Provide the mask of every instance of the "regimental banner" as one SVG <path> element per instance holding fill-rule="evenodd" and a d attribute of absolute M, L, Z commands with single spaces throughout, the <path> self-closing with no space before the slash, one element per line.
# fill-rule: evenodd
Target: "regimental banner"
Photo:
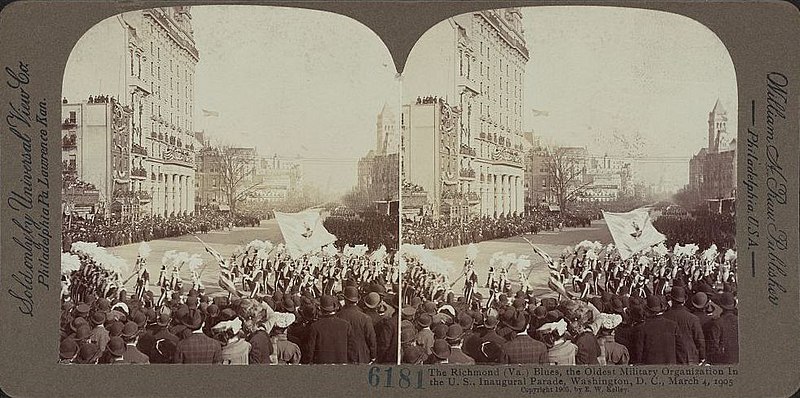
<path fill-rule="evenodd" d="M 285 242 L 286 247 L 292 257 L 294 257 L 320 250 L 324 246 L 333 243 L 337 240 L 336 236 L 327 231 L 323 224 L 319 209 L 311 209 L 296 213 L 287 213 L 275 212 L 275 217 L 278 223 Z"/>
<path fill-rule="evenodd" d="M 632 256 L 633 254 L 657 244 L 665 241 L 666 237 L 663 234 L 656 230 L 651 221 L 648 211 L 643 209 L 638 209 L 625 213 L 615 213 L 603 212 L 603 216 L 614 240 L 614 242 L 622 259 L 626 259 Z"/>

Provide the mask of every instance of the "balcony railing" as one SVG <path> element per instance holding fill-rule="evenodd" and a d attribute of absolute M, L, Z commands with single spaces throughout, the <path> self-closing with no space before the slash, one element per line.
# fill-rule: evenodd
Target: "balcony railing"
<path fill-rule="evenodd" d="M 146 178 L 147 176 L 147 172 L 143 167 L 141 168 L 135 168 L 131 169 L 131 176 L 134 177 Z"/>
<path fill-rule="evenodd" d="M 62 140 L 62 149 L 64 150 L 75 149 L 77 146 L 77 139 L 76 135 L 72 134 L 66 136 L 64 136 Z"/>
<path fill-rule="evenodd" d="M 136 143 L 133 143 L 131 149 L 131 153 L 140 155 L 144 156 L 148 156 L 148 152 L 146 148 Z"/>
<path fill-rule="evenodd" d="M 460 149 L 460 153 L 466 155 L 474 157 L 478 154 L 477 153 L 475 149 L 467 145 L 461 145 Z"/>
<path fill-rule="evenodd" d="M 65 119 L 62 124 L 62 129 L 70 129 L 75 128 L 77 127 L 77 123 L 76 120 L 72 119 Z"/>
<path fill-rule="evenodd" d="M 476 173 L 474 169 L 470 168 L 462 168 L 459 173 L 460 177 L 467 178 L 475 178 Z"/>

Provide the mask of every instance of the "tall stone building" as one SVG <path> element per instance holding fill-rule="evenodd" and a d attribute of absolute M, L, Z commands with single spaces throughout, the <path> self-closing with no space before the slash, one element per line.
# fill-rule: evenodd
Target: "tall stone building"
<path fill-rule="evenodd" d="M 452 132 L 448 131 L 442 136 L 453 138 L 425 147 L 416 139 L 404 136 L 404 178 L 428 192 L 434 216 L 444 215 L 452 217 L 513 215 L 524 212 L 524 170 L 522 124 L 524 75 L 529 53 L 525 43 L 521 12 L 517 7 L 476 12 L 453 17 L 429 30 L 415 47 L 406 69 L 407 75 L 404 80 L 405 112 L 409 117 L 403 121 L 404 133 L 413 135 L 421 129 L 447 127 L 447 122 L 431 123 L 422 113 L 439 118 L 454 118 Z M 435 181 L 415 181 L 414 162 L 437 154 L 442 158 L 434 162 L 440 169 L 433 172 L 441 176 Z M 425 106 L 440 108 L 424 110 Z M 430 134 L 442 134 L 440 130 Z"/>
<path fill-rule="evenodd" d="M 195 141 L 192 124 L 195 67 L 200 57 L 194 43 L 189 6 L 174 6 L 154 8 L 121 14 L 101 22 L 96 28 L 94 40 L 119 41 L 120 45 L 109 52 L 95 55 L 104 75 L 95 77 L 119 80 L 113 98 L 130 115 L 126 121 L 127 139 L 116 140 L 117 160 L 125 159 L 126 165 L 119 165 L 115 172 L 127 171 L 125 178 L 115 174 L 116 187 L 108 200 L 111 204 L 136 209 L 136 213 L 167 216 L 194 212 L 195 194 Z M 67 100 L 68 105 L 80 103 L 83 108 L 97 102 L 97 95 L 74 102 L 75 93 L 64 93 L 74 101 Z M 87 81 L 85 87 L 96 87 L 96 81 Z M 80 87 L 77 95 L 87 92 L 84 87 Z M 96 93 L 105 99 L 107 93 Z M 81 151 L 94 149 L 90 146 Z"/>
<path fill-rule="evenodd" d="M 737 142 L 735 134 L 727 132 L 727 113 L 719 99 L 718 99 L 709 115 L 708 122 L 708 140 L 707 147 L 703 148 L 689 161 L 689 188 L 699 193 L 701 199 L 707 200 L 716 199 L 732 199 L 735 195 L 737 176 Z"/>
<path fill-rule="evenodd" d="M 396 115 L 386 103 L 376 118 L 376 148 L 370 151 L 358 161 L 358 190 L 366 195 L 367 201 L 397 201 L 399 197 L 399 170 L 400 135 Z"/>

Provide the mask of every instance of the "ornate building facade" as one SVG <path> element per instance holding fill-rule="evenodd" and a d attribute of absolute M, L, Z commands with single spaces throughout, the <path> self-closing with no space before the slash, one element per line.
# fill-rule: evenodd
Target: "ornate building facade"
<path fill-rule="evenodd" d="M 364 193 L 369 201 L 397 201 L 399 197 L 399 176 L 398 169 L 399 165 L 400 139 L 397 117 L 386 103 L 377 117 L 376 126 L 376 148 L 370 151 L 358 161 L 357 169 L 358 177 L 358 190 Z"/>
<path fill-rule="evenodd" d="M 735 136 L 727 131 L 727 112 L 718 99 L 709 115 L 708 124 L 708 143 L 706 148 L 702 148 L 689 162 L 689 188 L 698 192 L 701 198 L 705 200 L 714 199 L 727 199 L 735 197 L 735 193 L 737 178 L 737 152 L 736 148 L 737 142 Z"/>
<path fill-rule="evenodd" d="M 529 53 L 525 43 L 521 11 L 517 8 L 482 11 L 453 17 L 431 29 L 415 47 L 418 58 L 405 69 L 430 78 L 407 77 L 404 81 L 405 113 L 411 118 L 405 122 L 403 133 L 408 134 L 430 124 L 414 117 L 415 113 L 437 113 L 436 119 L 452 115 L 452 132 L 444 131 L 442 136 L 445 140 L 427 148 L 420 147 L 419 140 L 410 139 L 402 144 L 405 152 L 423 151 L 439 155 L 437 174 L 441 177 L 435 184 L 417 181 L 413 171 L 403 177 L 411 183 L 420 185 L 428 191 L 434 204 L 433 214 L 453 217 L 514 215 L 524 212 L 524 166 L 522 122 L 524 75 Z M 422 107 L 429 106 L 432 98 L 443 101 L 441 108 L 422 112 Z M 404 163 L 425 157 L 417 154 L 404 153 Z M 403 172 L 415 169 L 415 165 L 404 165 Z"/>

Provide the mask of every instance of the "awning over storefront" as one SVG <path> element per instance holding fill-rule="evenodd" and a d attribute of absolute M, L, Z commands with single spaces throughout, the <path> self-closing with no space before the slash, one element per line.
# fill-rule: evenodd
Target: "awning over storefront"
<path fill-rule="evenodd" d="M 560 207 L 557 205 L 549 205 L 548 207 L 549 211 L 554 212 L 560 212 Z"/>

